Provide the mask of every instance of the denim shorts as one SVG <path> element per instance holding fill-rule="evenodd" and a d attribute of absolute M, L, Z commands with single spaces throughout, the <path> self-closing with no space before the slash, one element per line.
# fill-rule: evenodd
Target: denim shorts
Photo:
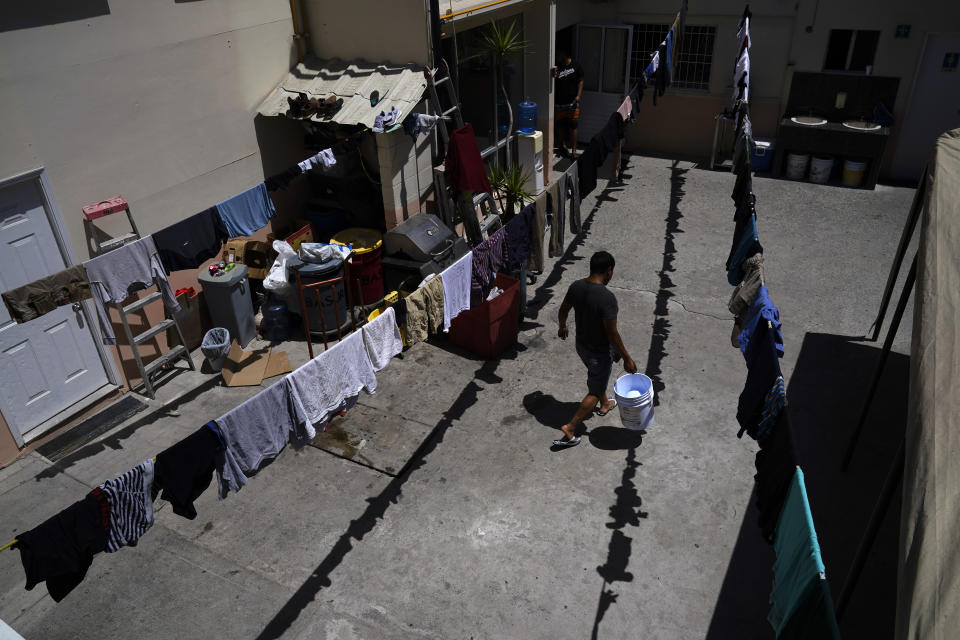
<path fill-rule="evenodd" d="M 577 353 L 587 368 L 587 383 L 588 393 L 599 396 L 605 395 L 612 370 L 613 358 L 609 350 L 605 352 L 596 352 L 578 343 L 576 347 Z"/>

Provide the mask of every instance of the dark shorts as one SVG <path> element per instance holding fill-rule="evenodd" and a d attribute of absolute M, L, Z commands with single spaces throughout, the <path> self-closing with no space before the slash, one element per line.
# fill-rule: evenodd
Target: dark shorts
<path fill-rule="evenodd" d="M 555 121 L 557 125 L 568 128 L 574 129 L 578 127 L 578 121 L 580 116 L 580 112 L 579 108 L 573 108 L 573 105 L 558 105 L 555 110 Z"/>
<path fill-rule="evenodd" d="M 587 368 L 587 381 L 588 393 L 599 396 L 605 395 L 612 371 L 613 358 L 609 350 L 605 352 L 596 352 L 578 343 L 576 347 L 577 353 Z"/>

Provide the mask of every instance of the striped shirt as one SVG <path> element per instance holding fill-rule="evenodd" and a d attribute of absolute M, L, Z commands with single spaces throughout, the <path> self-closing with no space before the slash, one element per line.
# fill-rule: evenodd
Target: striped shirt
<path fill-rule="evenodd" d="M 154 522 L 153 502 L 151 493 L 154 475 L 154 463 L 152 459 L 148 459 L 122 475 L 99 486 L 100 490 L 107 495 L 110 507 L 109 514 L 110 523 L 105 551 L 114 553 L 124 546 L 135 546 L 138 540 Z"/>

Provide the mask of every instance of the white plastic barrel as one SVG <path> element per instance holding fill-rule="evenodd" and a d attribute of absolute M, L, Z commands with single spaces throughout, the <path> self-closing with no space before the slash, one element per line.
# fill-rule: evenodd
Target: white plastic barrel
<path fill-rule="evenodd" d="M 619 377 L 614 385 L 614 392 L 623 426 L 633 430 L 645 430 L 654 424 L 654 408 L 653 404 L 654 392 L 651 379 L 647 375 L 639 374 L 626 374 Z"/>
<path fill-rule="evenodd" d="M 843 172 L 843 177 L 842 181 L 844 186 L 851 187 L 858 187 L 862 181 L 866 167 L 867 162 L 847 159 L 844 163 Z"/>
<path fill-rule="evenodd" d="M 803 180 L 807 173 L 807 168 L 810 160 L 810 156 L 806 154 L 789 153 L 787 159 L 787 168 L 786 175 L 788 179 L 797 180 Z"/>
<path fill-rule="evenodd" d="M 824 156 L 814 156 L 811 161 L 810 172 L 810 181 L 814 183 L 823 184 L 827 183 L 830 177 L 832 170 L 834 161 L 832 157 Z"/>

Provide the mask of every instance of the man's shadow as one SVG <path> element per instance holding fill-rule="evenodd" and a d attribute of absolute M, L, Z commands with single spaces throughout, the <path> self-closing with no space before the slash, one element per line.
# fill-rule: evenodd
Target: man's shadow
<path fill-rule="evenodd" d="M 586 435 L 591 445 L 599 449 L 608 450 L 624 450 L 634 448 L 641 444 L 643 432 L 630 430 L 613 424 L 602 425 L 588 430 L 586 423 L 593 418 L 600 420 L 615 422 L 620 419 L 615 408 L 611 413 L 603 417 L 591 414 L 578 427 L 577 436 Z M 541 391 L 535 391 L 526 395 L 523 400 L 523 406 L 538 422 L 557 431 L 573 417 L 581 403 L 572 401 L 561 401 L 549 394 L 545 394 Z M 551 450 L 556 452 L 570 447 L 553 445 Z"/>

